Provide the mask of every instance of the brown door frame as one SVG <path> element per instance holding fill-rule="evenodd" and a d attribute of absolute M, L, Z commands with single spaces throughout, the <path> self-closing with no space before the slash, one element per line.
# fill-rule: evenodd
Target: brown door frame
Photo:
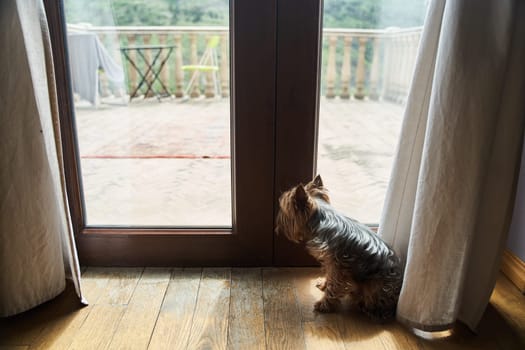
<path fill-rule="evenodd" d="M 269 189 L 274 188 L 274 180 L 276 89 L 276 12 L 277 0 L 263 1 L 231 1 L 231 67 L 232 95 L 231 99 L 232 151 L 233 229 L 217 229 L 115 228 L 110 227 L 86 228 L 81 196 L 80 164 L 76 150 L 76 133 L 67 55 L 65 20 L 62 0 L 44 0 L 50 31 L 53 49 L 68 192 L 77 247 L 81 264 L 88 265 L 132 266 L 202 265 L 213 266 L 263 266 L 272 264 L 273 243 L 274 193 Z"/>
<path fill-rule="evenodd" d="M 313 179 L 316 170 L 317 150 L 320 69 L 322 37 L 322 0 L 279 0 L 277 21 L 278 29 L 277 52 L 277 80 L 276 125 L 275 198 L 277 199 L 282 192 L 299 183 L 304 184 Z M 274 264 L 280 266 L 303 266 L 318 264 L 306 252 L 303 246 L 292 243 L 281 237 L 276 237 L 274 245 Z"/>

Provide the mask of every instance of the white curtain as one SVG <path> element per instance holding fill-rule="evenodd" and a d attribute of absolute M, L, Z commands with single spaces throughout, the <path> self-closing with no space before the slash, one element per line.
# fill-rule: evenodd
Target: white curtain
<path fill-rule="evenodd" d="M 406 261 L 405 278 L 398 306 L 398 319 L 411 327 L 426 331 L 448 330 L 458 318 L 474 330 L 482 316 L 495 283 L 511 217 L 524 128 L 525 110 L 525 2 L 518 0 L 433 0 L 430 4 L 393 170 L 380 227 L 380 233 Z"/>
<path fill-rule="evenodd" d="M 66 194 L 53 66 L 47 22 L 41 0 L 0 1 L 0 42 L 2 46 L 0 57 L 0 279 L 0 316 L 4 317 L 20 313 L 55 297 L 64 290 L 66 276 L 72 279 L 80 299 L 80 274 Z"/>

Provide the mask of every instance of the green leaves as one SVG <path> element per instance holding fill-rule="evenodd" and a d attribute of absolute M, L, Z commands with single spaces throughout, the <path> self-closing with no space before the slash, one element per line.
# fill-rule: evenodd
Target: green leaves
<path fill-rule="evenodd" d="M 194 0 L 190 1 L 184 0 L 65 0 L 66 17 L 69 23 L 88 23 L 98 26 L 172 26 L 195 25 L 229 25 L 229 0 Z"/>

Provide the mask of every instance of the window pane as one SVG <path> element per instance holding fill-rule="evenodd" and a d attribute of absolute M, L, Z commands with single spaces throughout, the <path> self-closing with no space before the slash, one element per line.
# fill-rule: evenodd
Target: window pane
<path fill-rule="evenodd" d="M 69 53 L 86 219 L 89 226 L 121 225 L 126 226 L 231 226 L 230 102 L 229 97 L 229 0 L 182 1 L 178 0 L 65 0 Z"/>
<path fill-rule="evenodd" d="M 330 191 L 333 205 L 346 214 L 366 223 L 378 223 L 380 217 L 398 138 L 408 91 L 412 77 L 416 56 L 427 4 L 427 0 L 324 0 L 320 118 L 318 153 L 318 170 Z"/>

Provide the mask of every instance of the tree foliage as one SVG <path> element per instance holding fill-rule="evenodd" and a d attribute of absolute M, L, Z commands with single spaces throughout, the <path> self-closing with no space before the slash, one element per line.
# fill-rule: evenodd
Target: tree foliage
<path fill-rule="evenodd" d="M 324 16 L 323 21 L 324 27 L 331 28 L 349 28 L 372 29 L 380 29 L 390 27 L 405 27 L 418 26 L 422 25 L 428 0 L 324 0 Z"/>
<path fill-rule="evenodd" d="M 229 0 L 65 0 L 66 16 L 68 23 L 90 23 L 94 25 L 115 25 L 119 26 L 130 25 L 138 26 L 187 25 L 229 25 Z M 384 28 L 393 26 L 400 27 L 406 27 L 422 25 L 426 7 L 428 0 L 324 0 L 324 27 L 333 28 Z"/>
<path fill-rule="evenodd" d="M 229 9 L 228 0 L 103 0 L 65 0 L 66 16 L 68 23 L 90 23 L 94 25 L 144 26 L 210 25 L 228 25 L 229 19 Z"/>

